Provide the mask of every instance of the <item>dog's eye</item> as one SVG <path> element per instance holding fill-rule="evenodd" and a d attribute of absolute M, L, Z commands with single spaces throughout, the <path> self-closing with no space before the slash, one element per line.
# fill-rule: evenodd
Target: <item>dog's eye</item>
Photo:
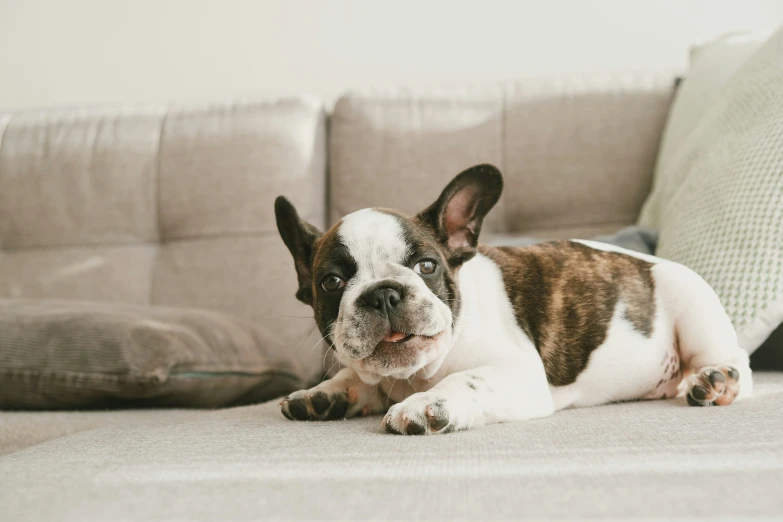
<path fill-rule="evenodd" d="M 344 287 L 346 283 L 343 279 L 336 275 L 330 274 L 325 277 L 321 282 L 321 286 L 325 291 L 329 292 L 333 292 L 338 290 Z"/>
<path fill-rule="evenodd" d="M 426 259 L 417 263 L 414 267 L 414 272 L 421 274 L 428 275 L 434 273 L 437 266 L 435 261 L 430 259 Z"/>

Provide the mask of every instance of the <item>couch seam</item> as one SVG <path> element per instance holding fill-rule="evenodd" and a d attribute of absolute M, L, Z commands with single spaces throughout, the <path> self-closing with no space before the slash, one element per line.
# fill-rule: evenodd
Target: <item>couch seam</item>
<path fill-rule="evenodd" d="M 4 114 L 0 116 L 0 157 L 2 154 L 2 150 L 3 150 L 5 134 L 7 129 L 10 124 L 12 118 L 11 114 Z M 2 237 L 0 237 L 0 255 L 4 252 Z"/>
<path fill-rule="evenodd" d="M 7 249 L 4 253 L 15 253 L 31 251 L 52 249 L 85 248 L 108 247 L 114 248 L 125 247 L 146 247 L 160 245 L 160 242 L 139 240 L 131 242 L 110 242 L 88 243 L 59 244 L 49 245 L 36 245 Z M 206 234 L 176 238 L 171 239 L 166 243 L 178 243 L 192 241 L 231 238 L 258 238 L 275 237 L 275 230 L 259 232 L 217 232 L 213 234 Z"/>
<path fill-rule="evenodd" d="M 331 186 L 332 166 L 331 168 L 332 117 L 333 113 L 330 115 L 322 106 L 321 117 L 323 118 L 324 140 L 323 146 L 324 148 L 324 173 L 325 177 L 324 184 L 324 204 L 323 221 L 322 225 L 324 230 L 328 230 L 331 226 Z"/>
<path fill-rule="evenodd" d="M 508 106 L 507 99 L 507 86 L 503 85 L 501 87 L 501 167 L 501 172 L 505 175 L 507 171 L 507 143 L 506 139 L 507 135 L 507 110 Z M 507 200 L 504 199 L 502 208 L 503 216 L 503 225 L 504 233 L 508 233 L 510 228 L 509 224 Z"/>
<path fill-rule="evenodd" d="M 160 122 L 156 163 L 155 192 L 155 205 L 157 233 L 157 247 L 151 269 L 150 274 L 150 282 L 149 297 L 148 301 L 150 305 L 154 304 L 155 282 L 160 253 L 164 241 L 161 214 L 161 172 L 162 154 L 165 126 L 170 111 L 170 107 L 166 106 Z"/>

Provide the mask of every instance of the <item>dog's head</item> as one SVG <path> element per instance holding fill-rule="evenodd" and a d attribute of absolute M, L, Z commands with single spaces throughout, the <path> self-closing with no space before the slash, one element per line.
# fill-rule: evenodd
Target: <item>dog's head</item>
<path fill-rule="evenodd" d="M 499 199 L 503 186 L 501 173 L 491 165 L 480 165 L 462 172 L 452 180 L 433 204 L 414 217 L 408 217 L 396 211 L 377 208 L 360 210 L 345 217 L 324 234 L 300 218 L 289 201 L 282 197 L 276 199 L 275 208 L 278 229 L 295 262 L 299 286 L 296 297 L 313 308 L 316 322 L 322 334 L 334 348 L 341 363 L 354 368 L 365 382 L 376 383 L 384 376 L 407 378 L 423 369 L 426 376 L 432 375 L 441 364 L 451 347 L 460 305 L 457 276 L 460 266 L 474 256 L 483 219 Z"/>

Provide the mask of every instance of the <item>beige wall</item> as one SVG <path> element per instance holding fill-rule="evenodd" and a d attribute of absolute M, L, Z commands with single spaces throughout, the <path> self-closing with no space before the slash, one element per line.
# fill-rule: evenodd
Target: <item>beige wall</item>
<path fill-rule="evenodd" d="M 625 70 L 684 69 L 688 44 L 728 31 L 771 28 L 783 22 L 783 0 L 542 0 L 532 1 L 384 0 L 282 0 L 278 1 L 188 0 L 0 0 L 0 108 L 149 101 L 189 101 L 269 93 L 310 92 L 330 100 L 348 87 L 480 83 L 542 75 Z"/>

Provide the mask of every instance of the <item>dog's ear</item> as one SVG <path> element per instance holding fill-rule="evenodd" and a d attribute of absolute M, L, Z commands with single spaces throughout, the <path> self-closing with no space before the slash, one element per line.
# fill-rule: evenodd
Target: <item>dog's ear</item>
<path fill-rule="evenodd" d="M 494 166 L 485 164 L 472 167 L 457 175 L 447 186 L 436 201 L 416 217 L 418 221 L 430 227 L 449 253 L 449 261 L 452 266 L 458 266 L 471 258 L 475 255 L 483 219 L 498 201 L 502 192 L 503 180 L 500 171 Z"/>
<path fill-rule="evenodd" d="M 323 235 L 317 228 L 300 218 L 294 206 L 284 196 L 279 196 L 275 202 L 275 213 L 278 230 L 284 242 L 294 259 L 298 280 L 299 288 L 296 294 L 297 299 L 304 303 L 312 306 L 313 302 L 312 283 L 312 267 L 315 242 Z"/>

